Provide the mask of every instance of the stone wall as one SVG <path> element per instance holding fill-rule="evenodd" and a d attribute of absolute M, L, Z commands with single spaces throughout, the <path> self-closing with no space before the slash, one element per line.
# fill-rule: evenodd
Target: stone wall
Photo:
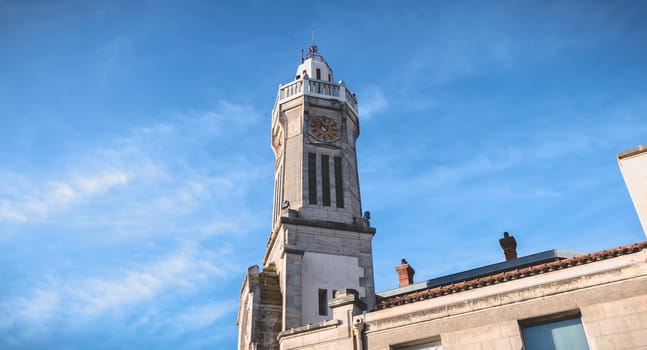
<path fill-rule="evenodd" d="M 587 306 L 581 309 L 583 322 L 592 349 L 607 349 L 611 350 L 620 349 L 647 349 L 647 299 L 644 295 L 621 300 Z"/>
<path fill-rule="evenodd" d="M 617 157 L 619 166 L 628 190 L 644 232 L 647 237 L 647 149 L 647 145 L 643 145 L 627 151 L 619 153 Z"/>
<path fill-rule="evenodd" d="M 258 266 L 250 267 L 241 291 L 241 300 L 238 317 L 239 335 L 239 349 L 256 350 L 279 350 L 277 336 L 281 330 L 282 308 L 280 287 L 278 274 L 273 264 L 258 273 Z"/>

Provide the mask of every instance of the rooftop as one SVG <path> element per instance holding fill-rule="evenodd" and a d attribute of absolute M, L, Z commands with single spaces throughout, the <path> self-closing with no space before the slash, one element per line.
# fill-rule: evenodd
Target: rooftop
<path fill-rule="evenodd" d="M 557 250 L 551 250 L 527 256 L 458 273 L 378 293 L 377 309 L 383 309 L 464 291 L 537 275 L 613 258 L 619 256 L 636 253 L 647 248 L 647 241 L 644 241 L 588 254 L 581 254 L 569 251 Z"/>

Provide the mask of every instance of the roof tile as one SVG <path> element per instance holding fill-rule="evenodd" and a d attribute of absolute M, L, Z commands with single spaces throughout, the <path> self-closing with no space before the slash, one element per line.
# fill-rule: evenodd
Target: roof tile
<path fill-rule="evenodd" d="M 527 277 L 540 274 L 590 263 L 639 252 L 647 248 L 647 241 L 643 241 L 601 251 L 550 262 L 536 264 L 525 267 L 519 268 L 461 281 L 456 281 L 448 284 L 420 290 L 384 298 L 377 303 L 376 308 L 383 309 L 414 302 L 438 297 L 463 291 Z"/>

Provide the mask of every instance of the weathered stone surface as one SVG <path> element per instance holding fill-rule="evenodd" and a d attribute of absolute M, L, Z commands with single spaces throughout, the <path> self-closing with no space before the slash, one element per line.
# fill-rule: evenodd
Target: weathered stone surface
<path fill-rule="evenodd" d="M 591 350 L 619 349 L 624 350 L 647 348 L 647 281 L 647 251 L 595 262 L 561 271 L 555 271 L 535 276 L 427 300 L 423 300 L 382 310 L 363 313 L 358 309 L 350 310 L 354 293 L 338 292 L 339 298 L 330 302 L 335 306 L 334 317 L 339 322 L 303 327 L 284 334 L 280 337 L 281 349 L 379 349 L 384 350 L 399 349 L 410 345 L 441 342 L 443 350 L 484 349 L 521 350 L 523 346 L 521 331 L 524 320 L 541 317 L 579 312 Z M 363 329 L 357 337 L 354 332 L 359 328 Z M 361 323 L 362 327 L 355 327 L 356 323 Z"/>
<path fill-rule="evenodd" d="M 277 337 L 281 330 L 282 320 L 282 303 L 279 276 L 274 265 L 270 265 L 259 274 L 257 265 L 250 267 L 241 291 L 241 303 L 239 309 L 238 323 L 239 329 L 239 349 L 274 350 L 279 349 Z"/>

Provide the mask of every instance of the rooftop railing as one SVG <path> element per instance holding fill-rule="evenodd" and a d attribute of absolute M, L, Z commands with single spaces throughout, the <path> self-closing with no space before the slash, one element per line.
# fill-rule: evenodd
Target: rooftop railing
<path fill-rule="evenodd" d="M 335 83 L 318 80 L 311 80 L 307 78 L 303 78 L 284 85 L 280 85 L 277 103 L 281 103 L 288 100 L 304 94 L 307 95 L 328 98 L 333 98 L 341 101 L 345 101 L 357 114 L 357 100 L 354 94 L 346 88 L 345 84 L 341 83 Z"/>

